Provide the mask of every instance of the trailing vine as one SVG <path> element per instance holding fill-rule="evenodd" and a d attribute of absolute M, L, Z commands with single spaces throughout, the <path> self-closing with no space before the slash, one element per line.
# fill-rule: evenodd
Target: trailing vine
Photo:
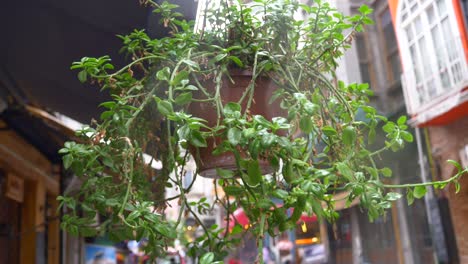
<path fill-rule="evenodd" d="M 99 105 L 105 109 L 98 121 L 78 131 L 81 142 L 67 142 L 60 152 L 63 156 L 64 168 L 73 170 L 83 181 L 82 188 L 72 195 L 58 197 L 67 212 L 61 226 L 76 235 L 91 236 L 106 233 L 117 241 L 148 238 L 147 252 L 155 256 L 161 255 L 177 237 L 186 214 L 192 215 L 204 231 L 204 235 L 187 245 L 190 255 L 199 257 L 200 264 L 222 261 L 231 247 L 238 243 L 240 233 L 251 232 L 258 239 L 258 263 L 262 262 L 262 244 L 265 233 L 275 236 L 294 227 L 302 214 L 315 215 L 321 219 L 333 220 L 337 218 L 334 195 L 344 192 L 347 205 L 359 200 L 359 206 L 366 209 L 370 220 L 378 218 L 402 195 L 397 189 L 405 190 L 409 202 L 424 195 L 428 184 L 440 189 L 453 182 L 459 190 L 458 180 L 468 170 L 451 161 L 458 169 L 458 173 L 446 181 L 397 185 L 382 182 L 382 177 L 390 177 L 392 173 L 388 167 L 378 167 L 376 161 L 382 152 L 399 150 L 413 140 L 403 116 L 393 123 L 368 104 L 371 91 L 367 84 L 347 84 L 336 80 L 334 73 L 339 59 L 350 45 L 355 32 L 362 31 L 365 25 L 373 23 L 368 16 L 373 10 L 363 5 L 358 15 L 344 16 L 326 2 L 317 0 L 310 6 L 291 0 L 257 0 L 250 4 L 221 2 L 216 8 L 207 10 L 200 31 L 194 30 L 194 23 L 182 20 L 180 14 L 172 10 L 178 6 L 165 2 L 158 4 L 150 0 L 143 0 L 143 4 L 152 6 L 162 17 L 162 23 L 171 30 L 170 36 L 158 39 L 150 38 L 143 29 L 121 37 L 123 44 L 122 52 L 132 61 L 116 71 L 108 56 L 96 58 L 85 57 L 72 65 L 81 82 L 92 81 L 110 93 L 112 100 Z M 217 169 L 218 178 L 212 181 L 217 195 L 211 205 L 204 199 L 192 203 L 186 198 L 198 176 L 187 186 L 183 184 L 187 162 L 191 157 L 200 162 L 198 151 L 211 146 L 215 155 L 230 153 L 235 157 L 235 170 Z M 270 119 L 250 111 L 256 103 L 254 96 L 258 79 L 271 79 L 276 88 L 270 99 L 270 103 L 279 105 L 284 114 Z M 251 78 L 240 99 L 233 102 L 223 102 L 224 85 L 232 82 L 232 71 L 250 71 Z M 228 216 L 226 226 L 205 226 L 198 216 L 216 207 L 223 208 Z M 189 112 L 190 105 L 197 103 L 209 104 L 216 113 L 216 124 L 209 124 L 203 116 L 195 116 Z M 229 230 L 233 210 L 243 207 L 253 226 L 247 230 L 238 224 Z M 168 200 L 179 200 L 180 210 L 176 220 L 170 222 L 164 215 Z M 371 150 L 370 144 L 381 127 L 386 136 L 384 145 Z M 178 196 L 166 198 L 165 187 L 177 188 Z M 294 20 L 295 12 L 306 14 L 304 20 Z M 260 165 L 266 163 L 273 169 L 266 174 Z M 363 113 L 365 118 L 357 118 L 357 113 Z M 223 188 L 224 194 L 218 193 L 218 186 Z M 160 161 L 162 168 L 153 168 Z M 206 84 L 215 87 L 212 92 Z"/>

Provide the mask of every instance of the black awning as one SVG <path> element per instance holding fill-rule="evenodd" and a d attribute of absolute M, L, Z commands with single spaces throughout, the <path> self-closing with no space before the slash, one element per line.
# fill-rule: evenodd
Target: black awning
<path fill-rule="evenodd" d="M 154 25 L 159 20 L 152 17 L 152 12 L 147 8 L 140 6 L 138 0 L 82 0 L 78 1 L 48 0 L 25 0 L 21 1 L 4 1 L 0 8 L 0 26 L 2 34 L 0 38 L 0 89 L 8 90 L 10 95 L 17 95 L 17 100 L 51 111 L 59 112 L 81 122 L 86 123 L 99 115 L 98 103 L 108 99 L 106 93 L 100 93 L 98 88 L 81 84 L 76 77 L 76 73 L 69 69 L 72 62 L 86 56 L 99 56 L 108 55 L 113 58 L 113 62 L 116 66 L 124 65 L 125 59 L 118 54 L 121 44 L 116 35 L 129 33 L 134 29 L 151 28 L 151 35 L 161 35 L 165 33 L 161 25 Z M 181 10 L 189 20 L 195 17 L 196 6 L 194 0 L 172 0 L 182 6 Z"/>
<path fill-rule="evenodd" d="M 6 127 L 2 127 L 2 130 L 14 130 L 19 135 L 25 139 L 39 151 L 49 160 L 53 163 L 61 163 L 61 158 L 57 151 L 63 146 L 64 142 L 73 139 L 74 137 L 70 130 L 66 129 L 58 124 L 32 113 L 25 108 L 20 109 L 8 109 L 0 114 L 0 120 L 3 120 L 7 125 Z"/>

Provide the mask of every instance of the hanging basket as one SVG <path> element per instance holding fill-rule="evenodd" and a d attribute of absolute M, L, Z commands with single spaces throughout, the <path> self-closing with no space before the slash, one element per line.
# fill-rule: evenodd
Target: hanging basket
<path fill-rule="evenodd" d="M 211 178 L 218 178 L 216 169 L 235 170 L 237 169 L 235 157 L 233 153 L 227 152 L 217 155 L 213 155 L 212 153 L 216 146 L 222 143 L 222 139 L 214 137 L 207 139 L 207 148 L 191 148 L 189 152 L 194 156 L 201 176 Z M 269 104 L 270 99 L 277 87 L 273 80 L 265 76 L 259 76 L 255 81 L 253 100 L 249 110 L 250 115 L 261 115 L 271 121 L 273 117 L 282 116 L 286 116 L 286 111 L 281 109 L 278 101 Z M 222 80 L 222 86 L 220 92 L 223 105 L 232 102 L 238 102 L 248 87 L 252 80 L 252 71 L 231 70 L 230 75 L 231 79 L 226 76 Z M 211 127 L 215 126 L 218 118 L 216 109 L 212 103 L 204 102 L 192 102 L 189 108 L 190 114 L 207 120 L 207 125 Z M 273 169 L 267 160 L 260 159 L 259 164 L 263 174 L 273 173 Z M 211 94 L 215 94 L 215 83 L 213 79 L 200 82 L 207 90 Z M 193 95 L 198 98 L 202 98 L 205 96 L 199 91 Z M 243 100 L 242 109 L 245 110 L 247 100 Z"/>

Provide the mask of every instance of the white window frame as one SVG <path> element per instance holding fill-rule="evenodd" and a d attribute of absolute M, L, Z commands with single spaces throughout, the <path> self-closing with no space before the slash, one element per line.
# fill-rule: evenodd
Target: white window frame
<path fill-rule="evenodd" d="M 436 0 L 400 0 L 398 4 L 396 24 L 395 28 L 399 43 L 403 68 L 403 74 L 402 79 L 405 98 L 407 109 L 409 114 L 418 114 L 427 110 L 432 110 L 433 105 L 444 98 L 457 94 L 466 86 L 468 79 L 467 63 L 465 58 L 461 40 L 461 34 L 457 24 L 455 12 L 453 4 L 451 0 L 444 0 L 446 7 L 452 35 L 456 52 L 460 52 L 459 60 L 450 60 L 448 53 L 444 58 L 444 64 L 450 74 L 449 78 L 452 83 L 449 87 L 442 87 L 441 77 L 437 60 L 437 56 L 434 56 L 435 50 L 433 39 L 434 36 L 431 31 L 434 25 L 438 24 L 442 33 L 441 24 L 442 20 L 440 16 L 438 17 L 439 21 L 429 23 L 426 11 L 429 5 L 436 4 Z M 416 85 L 415 67 L 413 67 L 412 58 L 410 52 L 410 42 L 407 37 L 406 32 L 407 27 L 412 26 L 419 16 L 421 20 L 421 32 L 416 32 L 412 42 L 418 42 L 421 36 L 424 38 L 427 51 L 431 51 L 425 59 L 430 62 L 429 65 L 432 75 L 428 75 L 424 74 L 424 69 L 420 57 L 416 66 L 421 70 L 424 95 L 430 94 L 426 85 L 426 83 L 433 78 L 436 92 L 436 95 L 430 96 L 423 102 L 419 102 L 419 96 Z M 450 68 L 460 61 L 462 81 L 455 82 Z M 403 12 L 403 7 L 406 2 L 407 6 L 411 3 L 415 3 L 420 5 L 415 12 L 409 11 L 404 21 L 402 20 Z M 415 45 L 418 56 L 421 55 L 419 45 Z M 439 109 L 439 112 L 449 110 L 447 109 L 443 110 Z M 445 108 L 449 107 L 446 104 Z"/>

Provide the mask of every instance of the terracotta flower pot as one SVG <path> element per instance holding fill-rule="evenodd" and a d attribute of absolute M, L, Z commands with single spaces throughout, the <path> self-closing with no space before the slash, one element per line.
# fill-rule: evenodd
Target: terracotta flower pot
<path fill-rule="evenodd" d="M 208 138 L 206 148 L 198 148 L 199 159 L 196 158 L 197 149 L 194 148 L 190 151 L 195 158 L 201 176 L 212 178 L 218 178 L 216 171 L 217 168 L 229 170 L 234 170 L 237 168 L 234 155 L 228 152 L 218 155 L 213 155 L 212 153 L 215 147 L 223 141 L 219 138 Z M 274 117 L 281 116 L 285 116 L 285 110 L 281 109 L 278 100 L 269 105 L 270 98 L 277 87 L 271 79 L 267 77 L 261 76 L 256 79 L 254 93 L 253 101 L 250 108 L 251 115 L 261 115 L 270 120 Z M 228 77 L 223 77 L 221 92 L 221 97 L 223 105 L 232 102 L 238 102 L 242 96 L 252 79 L 252 73 L 248 71 L 235 70 L 230 72 L 230 76 L 234 82 L 231 82 Z M 192 102 L 189 109 L 192 115 L 206 119 L 209 127 L 216 126 L 217 114 L 215 107 L 210 103 L 204 103 Z M 209 79 L 200 83 L 213 95 L 215 91 L 215 84 L 213 79 Z M 269 162 L 265 160 L 259 160 L 260 166 L 264 174 L 273 172 Z M 204 96 L 200 90 L 194 94 L 194 98 L 203 98 Z M 243 101 L 242 110 L 245 111 L 247 99 Z"/>

